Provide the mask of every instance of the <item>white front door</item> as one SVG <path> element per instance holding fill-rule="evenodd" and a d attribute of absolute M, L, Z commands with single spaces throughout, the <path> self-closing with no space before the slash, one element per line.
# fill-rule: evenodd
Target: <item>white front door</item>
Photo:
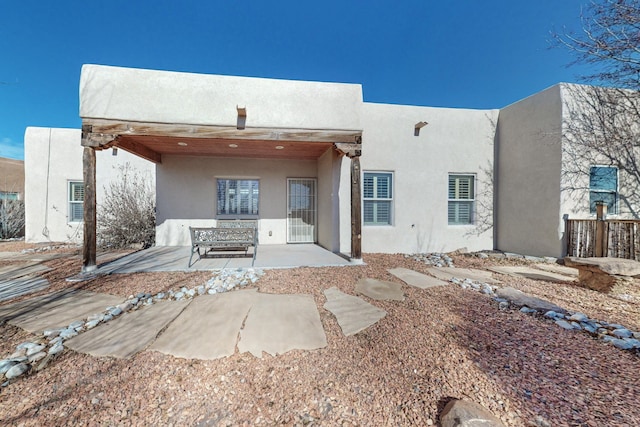
<path fill-rule="evenodd" d="M 314 243 L 316 239 L 316 217 L 317 213 L 316 192 L 316 179 L 312 178 L 291 178 L 287 180 L 287 213 L 287 243 Z"/>

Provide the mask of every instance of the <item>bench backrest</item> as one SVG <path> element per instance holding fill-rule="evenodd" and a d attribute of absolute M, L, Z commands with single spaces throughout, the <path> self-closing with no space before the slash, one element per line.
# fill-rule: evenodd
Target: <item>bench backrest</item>
<path fill-rule="evenodd" d="M 232 242 L 256 244 L 256 228 L 198 228 L 190 227 L 190 231 L 192 244 L 204 243 L 207 242 L 218 242 L 223 243 Z"/>
<path fill-rule="evenodd" d="M 216 228 L 252 228 L 257 229 L 257 220 L 217 220 Z"/>

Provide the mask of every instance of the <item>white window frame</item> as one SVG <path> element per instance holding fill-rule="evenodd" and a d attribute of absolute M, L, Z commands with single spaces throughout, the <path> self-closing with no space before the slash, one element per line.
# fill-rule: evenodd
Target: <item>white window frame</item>
<path fill-rule="evenodd" d="M 607 213 L 613 215 L 617 215 L 619 212 L 619 168 L 615 166 L 605 165 L 591 165 L 589 172 L 589 212 L 592 216 L 596 214 L 596 210 L 595 205 L 592 211 L 591 206 L 592 206 L 591 201 L 592 193 L 613 194 L 614 198 L 613 209 L 609 209 Z M 615 191 L 610 190 L 594 189 L 591 188 L 591 170 L 594 168 L 599 168 L 616 169 L 616 186 Z"/>
<path fill-rule="evenodd" d="M 234 178 L 220 177 L 216 179 L 216 218 L 223 219 L 258 219 L 260 211 L 259 209 L 260 201 L 260 180 L 256 178 Z M 219 186 L 221 181 L 232 182 L 230 181 L 241 182 L 245 181 L 255 183 L 257 184 L 257 200 L 252 197 L 251 190 L 247 195 L 247 213 L 237 212 L 241 210 L 242 201 L 241 196 L 235 200 L 236 208 L 236 212 L 231 212 L 228 208 L 223 211 L 224 203 L 221 207 L 219 191 Z M 229 192 L 229 185 L 227 185 L 225 189 L 226 191 L 224 199 L 228 204 L 231 198 Z M 252 214 L 254 202 L 255 200 L 255 213 Z M 236 184 L 236 189 L 239 187 Z"/>
<path fill-rule="evenodd" d="M 395 187 L 395 176 L 393 171 L 384 171 L 369 170 L 363 171 L 362 186 L 362 195 L 363 203 L 362 207 L 363 211 L 362 214 L 363 226 L 393 226 L 394 222 L 394 201 L 393 197 L 395 192 L 394 185 Z M 389 197 L 377 197 L 374 190 L 374 197 L 365 197 L 364 183 L 367 175 L 386 175 L 390 177 L 389 193 Z M 369 202 L 375 204 L 379 202 L 389 203 L 389 217 L 387 222 L 382 222 L 376 221 L 370 222 L 366 222 L 364 213 L 365 207 Z"/>
<path fill-rule="evenodd" d="M 471 226 L 475 225 L 476 207 L 476 191 L 477 181 L 476 174 L 472 173 L 449 173 L 447 183 L 447 198 L 448 202 L 447 222 L 449 226 Z M 450 191 L 451 179 L 456 177 L 468 177 L 472 179 L 472 193 L 470 198 L 451 198 Z M 462 222 L 458 221 L 452 222 L 450 221 L 452 207 L 465 203 L 471 205 L 469 213 L 469 222 Z"/>
<path fill-rule="evenodd" d="M 83 222 L 84 218 L 83 214 L 79 219 L 73 216 L 74 206 L 80 206 L 80 212 L 85 212 L 83 207 L 84 203 L 84 182 L 81 180 L 71 180 L 67 182 L 67 190 L 68 212 L 68 223 L 79 223 Z M 78 184 L 82 186 L 83 190 L 82 191 L 83 201 L 74 200 L 74 196 L 73 187 Z"/>

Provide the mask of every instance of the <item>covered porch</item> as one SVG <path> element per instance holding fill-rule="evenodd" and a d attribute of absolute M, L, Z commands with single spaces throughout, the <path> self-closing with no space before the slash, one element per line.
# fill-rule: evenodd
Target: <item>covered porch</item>
<path fill-rule="evenodd" d="M 216 253 L 200 259 L 195 255 L 193 264 L 188 268 L 191 247 L 182 246 L 157 246 L 138 251 L 101 265 L 96 270 L 96 274 L 107 274 L 180 271 L 180 272 L 209 271 L 223 269 L 243 269 L 252 267 L 252 257 L 232 254 Z M 264 245 L 259 248 L 253 268 L 270 269 L 304 267 L 333 267 L 357 265 L 362 261 L 351 261 L 329 251 L 315 244 L 299 244 L 297 245 Z"/>
<path fill-rule="evenodd" d="M 269 266 L 268 256 L 284 243 L 295 243 L 285 253 L 294 260 L 297 252 L 303 253 L 301 242 L 320 245 L 334 255 L 340 253 L 354 260 L 361 259 L 361 206 L 360 163 L 362 132 L 360 123 L 361 89 L 360 85 L 291 81 L 141 70 L 89 65 L 83 67 L 81 78 L 81 104 L 84 183 L 85 187 L 83 273 L 95 270 L 96 235 L 95 154 L 97 150 L 122 149 L 156 163 L 156 244 L 159 248 L 179 246 L 189 253 L 188 227 L 214 227 L 220 219 L 256 219 L 260 238 L 258 256 L 264 253 L 265 267 Z M 299 227 L 308 228 L 303 241 L 289 238 L 296 221 Z M 305 195 L 295 203 L 289 194 L 303 186 Z M 313 212 L 300 215 L 301 206 L 313 199 Z M 304 258 L 297 262 L 279 261 L 280 266 L 305 265 Z"/>

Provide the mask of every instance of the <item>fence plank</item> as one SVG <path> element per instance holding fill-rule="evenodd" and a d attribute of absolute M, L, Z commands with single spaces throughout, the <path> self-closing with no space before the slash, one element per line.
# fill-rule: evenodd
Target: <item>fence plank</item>
<path fill-rule="evenodd" d="M 640 227 L 640 220 L 604 220 L 602 228 L 598 227 L 596 219 L 590 220 L 567 219 L 565 229 L 567 244 L 567 255 L 571 256 L 586 257 L 604 256 L 640 260 L 640 236 L 638 231 Z"/>

